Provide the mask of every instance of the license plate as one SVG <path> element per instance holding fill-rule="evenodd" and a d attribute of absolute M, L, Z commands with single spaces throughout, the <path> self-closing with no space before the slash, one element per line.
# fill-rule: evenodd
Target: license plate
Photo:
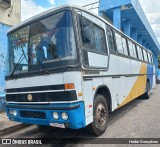
<path fill-rule="evenodd" d="M 50 123 L 50 126 L 55 127 L 61 128 L 65 128 L 64 124 L 62 123 L 63 124 L 55 123 Z"/>

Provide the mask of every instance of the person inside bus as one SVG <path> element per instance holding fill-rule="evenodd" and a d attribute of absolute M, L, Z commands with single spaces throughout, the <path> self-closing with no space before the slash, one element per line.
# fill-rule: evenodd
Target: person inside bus
<path fill-rule="evenodd" d="M 49 60 L 54 60 L 52 59 L 59 60 L 63 60 L 73 58 L 73 54 L 75 59 L 76 55 L 76 51 L 72 49 L 73 44 L 75 47 L 75 43 L 73 39 L 74 33 L 72 29 L 71 29 L 73 25 L 69 18 L 71 17 L 71 14 L 66 12 L 67 13 L 61 13 L 61 17 L 59 17 L 59 19 L 52 24 L 49 22 L 47 25 L 47 21 L 42 25 L 41 30 L 46 30 L 44 34 L 43 32 L 42 38 L 37 48 L 37 59 L 42 62 L 46 62 Z M 51 28 L 47 30 L 47 28 Z"/>
<path fill-rule="evenodd" d="M 56 43 L 57 55 L 60 60 L 67 59 L 69 59 L 75 54 L 77 53 L 74 53 L 72 48 L 74 41 L 72 41 L 73 36 L 74 34 L 72 30 L 71 29 L 73 24 L 72 23 L 69 18 L 72 17 L 69 15 L 71 14 L 66 12 L 64 13 L 63 14 L 63 15 L 59 20 L 56 25 L 56 29 L 57 29 L 55 37 L 56 39 Z"/>
<path fill-rule="evenodd" d="M 52 60 L 56 58 L 56 53 L 55 44 L 52 43 L 56 43 L 50 40 L 53 39 L 53 34 L 51 37 L 50 32 L 51 31 L 46 31 L 46 32 L 42 34 L 42 38 L 37 47 L 36 48 L 36 57 L 40 62 L 44 62 L 50 60 Z"/>

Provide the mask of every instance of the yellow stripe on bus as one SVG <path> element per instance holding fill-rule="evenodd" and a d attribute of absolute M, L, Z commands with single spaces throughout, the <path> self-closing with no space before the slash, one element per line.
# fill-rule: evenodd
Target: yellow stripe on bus
<path fill-rule="evenodd" d="M 133 100 L 144 93 L 146 86 L 146 81 L 147 77 L 146 79 L 147 69 L 147 64 L 143 63 L 142 63 L 140 71 L 140 74 L 146 74 L 143 76 L 138 76 L 136 81 L 129 94 L 125 100 L 120 104 L 118 108 L 121 107 L 129 102 Z"/>

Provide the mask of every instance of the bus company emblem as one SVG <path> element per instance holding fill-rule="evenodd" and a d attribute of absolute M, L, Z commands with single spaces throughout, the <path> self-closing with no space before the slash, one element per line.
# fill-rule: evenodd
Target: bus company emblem
<path fill-rule="evenodd" d="M 29 101 L 32 101 L 32 95 L 30 93 L 27 97 Z"/>

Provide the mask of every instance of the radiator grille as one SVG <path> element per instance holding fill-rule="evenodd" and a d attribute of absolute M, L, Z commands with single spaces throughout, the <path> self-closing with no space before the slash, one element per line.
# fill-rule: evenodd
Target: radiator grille
<path fill-rule="evenodd" d="M 40 112 L 34 111 L 35 112 L 29 111 L 20 111 L 20 116 L 22 117 L 29 118 L 33 118 L 46 119 L 46 114 L 44 112 Z"/>

